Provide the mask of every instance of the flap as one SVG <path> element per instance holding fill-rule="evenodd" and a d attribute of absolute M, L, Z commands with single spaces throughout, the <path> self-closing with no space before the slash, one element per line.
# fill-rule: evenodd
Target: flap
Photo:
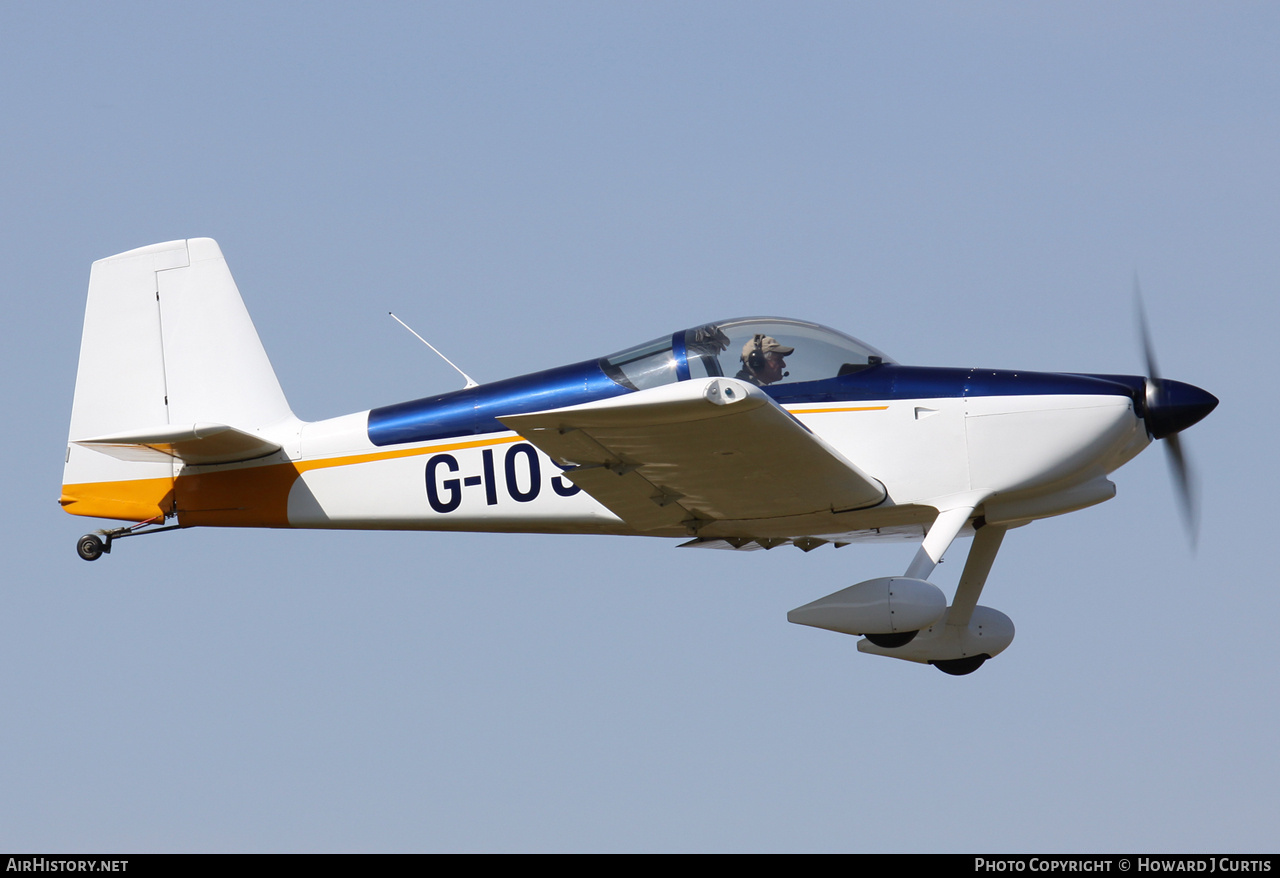
<path fill-rule="evenodd" d="M 716 520 L 755 520 L 863 508 L 881 503 L 886 495 L 884 487 L 831 448 L 754 385 L 736 379 L 712 378 L 686 381 L 577 406 L 498 418 L 569 471 L 563 474 L 637 530 L 652 531 Z"/>
<path fill-rule="evenodd" d="M 166 425 L 74 441 L 74 443 L 122 460 L 137 461 L 149 461 L 177 459 L 188 465 L 199 465 L 238 462 L 263 457 L 281 450 L 281 446 L 256 435 L 244 432 L 226 425 L 210 423 L 199 423 L 188 425 Z"/>

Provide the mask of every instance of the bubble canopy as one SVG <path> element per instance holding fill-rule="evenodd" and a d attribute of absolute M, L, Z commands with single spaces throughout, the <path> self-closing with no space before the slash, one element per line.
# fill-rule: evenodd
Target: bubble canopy
<path fill-rule="evenodd" d="M 781 385 L 827 379 L 856 372 L 876 364 L 896 362 L 882 352 L 858 339 L 819 324 L 779 317 L 745 317 L 701 325 L 627 349 L 601 359 L 599 365 L 610 379 L 629 390 L 641 390 L 692 378 L 727 376 L 744 378 L 760 384 Z M 788 354 L 770 353 L 771 357 L 783 356 L 785 373 L 773 380 L 761 380 L 747 364 L 753 351 L 762 355 L 767 349 L 794 349 Z"/>

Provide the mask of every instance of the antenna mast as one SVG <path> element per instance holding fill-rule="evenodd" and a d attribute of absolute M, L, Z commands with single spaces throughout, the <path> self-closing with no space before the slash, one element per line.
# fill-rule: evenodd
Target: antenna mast
<path fill-rule="evenodd" d="M 428 347 L 464 378 L 466 383 L 464 389 L 469 389 L 480 385 L 468 375 L 429 342 L 396 316 L 393 312 L 388 312 L 391 317 Z"/>

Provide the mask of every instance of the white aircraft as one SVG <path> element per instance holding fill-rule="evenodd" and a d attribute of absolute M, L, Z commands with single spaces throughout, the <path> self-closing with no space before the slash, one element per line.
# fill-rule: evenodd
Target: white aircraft
<path fill-rule="evenodd" d="M 1192 501 L 1177 433 L 1209 414 L 1218 400 L 1195 386 L 1158 378 L 1148 344 L 1148 377 L 911 367 L 837 330 L 804 321 L 762 317 L 711 322 L 592 360 L 443 394 L 315 422 L 301 422 L 290 409 L 219 248 L 210 238 L 154 244 L 101 260 L 92 267 L 60 504 L 73 514 L 133 523 L 80 537 L 78 553 L 93 561 L 121 537 L 196 526 L 382 529 L 623 534 L 684 538 L 683 546 L 744 550 L 790 545 L 803 549 L 876 540 L 923 540 L 905 573 L 854 584 L 789 612 L 789 621 L 861 636 L 859 651 L 933 665 L 950 674 L 968 674 L 1011 644 L 1015 627 L 1006 615 L 976 603 L 1007 529 L 1093 505 L 1115 496 L 1108 475 L 1158 439 L 1166 439 L 1187 509 Z M 953 601 L 927 579 L 954 539 L 974 537 Z"/>

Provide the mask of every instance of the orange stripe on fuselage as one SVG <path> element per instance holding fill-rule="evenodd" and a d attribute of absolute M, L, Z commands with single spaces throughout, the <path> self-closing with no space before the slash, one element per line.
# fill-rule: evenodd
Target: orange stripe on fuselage
<path fill-rule="evenodd" d="M 348 456 L 300 461 L 295 464 L 300 472 L 318 469 L 426 454 L 513 443 L 525 440 L 519 435 L 503 437 L 397 450 L 366 453 Z"/>
<path fill-rule="evenodd" d="M 883 406 L 851 407 L 838 407 L 807 409 L 793 408 L 786 408 L 789 412 L 796 415 L 801 414 L 826 413 L 835 412 L 853 412 L 876 411 L 888 410 L 889 406 L 885 405 Z"/>
<path fill-rule="evenodd" d="M 63 485 L 59 502 L 67 513 L 83 516 L 138 522 L 164 516 L 172 512 L 174 500 L 174 481 L 171 477 Z"/>
<path fill-rule="evenodd" d="M 176 487 L 178 520 L 181 524 L 232 527 L 288 527 L 288 498 L 294 483 L 299 475 L 307 471 L 523 441 L 518 435 L 411 448 L 230 469 L 221 469 L 179 476 Z"/>
<path fill-rule="evenodd" d="M 291 462 L 226 470 L 215 470 L 178 476 L 175 488 L 178 522 L 184 526 L 289 527 L 287 514 L 289 493 L 299 474 L 295 464 Z"/>

